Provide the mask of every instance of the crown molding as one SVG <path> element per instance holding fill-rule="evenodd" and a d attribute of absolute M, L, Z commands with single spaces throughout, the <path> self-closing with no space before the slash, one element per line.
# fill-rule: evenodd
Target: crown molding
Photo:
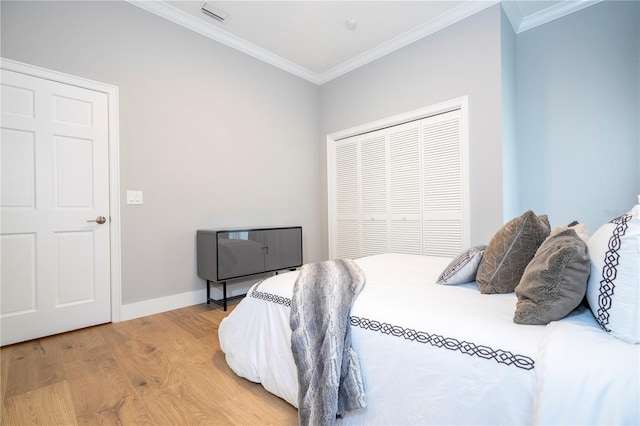
<path fill-rule="evenodd" d="M 335 67 L 321 74 L 315 73 L 286 59 L 230 33 L 208 24 L 186 12 L 161 0 L 150 1 L 138 0 L 125 0 L 126 2 L 228 46 L 313 83 L 320 85 L 356 69 L 364 65 L 468 17 L 499 2 L 500 0 L 477 1 L 469 0 L 452 10 L 391 40 Z"/>
<path fill-rule="evenodd" d="M 454 9 L 439 16 L 382 44 L 335 67 L 319 75 L 320 84 L 325 83 L 395 51 L 412 43 L 460 21 L 500 2 L 499 0 L 490 0 L 486 1 L 467 1 Z"/>
<path fill-rule="evenodd" d="M 207 23 L 184 11 L 161 0 L 125 0 L 126 2 L 184 27 L 299 77 L 317 85 L 321 85 L 443 29 L 496 4 L 501 4 L 517 34 L 600 2 L 604 0 L 566 0 L 534 14 L 523 17 L 516 1 L 508 0 L 467 0 L 456 8 L 370 50 L 342 63 L 328 71 L 318 74 L 256 45 Z"/>
<path fill-rule="evenodd" d="M 523 18 L 522 12 L 519 6 L 517 1 L 511 0 L 502 0 L 501 5 L 503 10 L 507 16 L 510 23 L 513 29 L 516 34 L 519 32 L 519 28 L 522 22 Z"/>
<path fill-rule="evenodd" d="M 575 12 L 603 1 L 604 0 L 566 0 L 552 6 L 530 15 L 523 17 L 516 4 L 514 8 L 517 8 L 519 12 L 512 17 L 510 13 L 508 15 L 517 34 L 547 23 Z M 510 2 L 503 2 L 503 7 L 505 6 Z M 506 13 L 508 8 L 504 8 Z"/>
<path fill-rule="evenodd" d="M 200 20 L 186 12 L 161 0 L 150 1 L 124 0 L 130 4 L 145 10 L 207 37 L 269 64 L 316 84 L 320 84 L 319 79 L 317 74 L 269 51 L 223 30 L 219 29 Z"/>

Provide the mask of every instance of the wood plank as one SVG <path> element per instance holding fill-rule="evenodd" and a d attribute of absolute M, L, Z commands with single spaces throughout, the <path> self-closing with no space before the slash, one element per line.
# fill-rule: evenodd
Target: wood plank
<path fill-rule="evenodd" d="M 31 391 L 66 380 L 66 376 L 59 351 L 51 350 L 51 339 L 44 338 L 13 345 L 11 355 L 10 364 L 5 391 L 5 398 Z"/>
<path fill-rule="evenodd" d="M 3 406 L 1 418 L 4 425 L 23 425 L 32 424 L 55 425 L 74 425 L 78 424 L 75 417 L 73 404 L 68 385 L 66 381 L 63 381 L 46 386 L 5 399 Z"/>
<path fill-rule="evenodd" d="M 202 312 L 208 312 L 208 309 L 202 308 L 208 305 L 205 304 L 201 305 L 196 305 L 188 308 L 167 312 L 166 317 L 192 335 L 196 338 L 205 337 L 211 335 L 217 331 L 217 327 L 215 323 L 200 314 Z"/>
<path fill-rule="evenodd" d="M 91 355 L 66 364 L 68 380 L 75 407 L 75 415 L 79 424 L 119 424 L 152 425 L 153 421 L 131 385 L 128 378 L 121 369 L 114 357 L 112 349 L 105 345 L 98 349 L 91 350 Z"/>
<path fill-rule="evenodd" d="M 97 326 L 77 330 L 71 333 L 65 333 L 50 337 L 51 340 L 50 345 L 51 348 L 59 351 L 63 363 L 68 364 L 85 359 L 91 359 L 96 356 L 94 353 L 101 354 L 107 344 L 100 330 L 105 327 Z"/>
<path fill-rule="evenodd" d="M 229 394 L 234 397 L 224 402 L 224 410 L 226 414 L 240 424 L 298 424 L 298 413 L 297 409 L 282 399 L 268 392 L 262 385 L 237 376 L 227 364 L 223 352 L 218 349 L 214 354 L 212 358 L 213 367 L 216 372 L 216 381 L 222 389 L 227 389 Z M 259 411 L 252 407 L 260 406 Z M 236 397 L 242 395 L 241 399 Z"/>
<path fill-rule="evenodd" d="M 6 388 L 8 380 L 8 375 L 10 367 L 10 363 L 12 351 L 13 346 L 7 346 L 0 348 L 0 394 L 2 397 L 2 401 L 4 401 L 6 394 Z"/>
<path fill-rule="evenodd" d="M 217 327 L 212 323 L 200 317 L 196 324 L 201 325 L 206 332 L 198 333 L 186 332 L 182 324 L 188 316 L 180 317 L 166 313 L 168 314 L 154 319 L 158 327 L 153 330 L 148 330 L 148 336 L 153 339 L 154 343 L 168 356 L 172 363 L 197 367 L 210 364 L 210 356 L 211 354 L 203 344 L 203 341 L 217 341 L 217 335 L 215 334 Z M 197 338 L 193 335 L 203 336 L 201 338 Z"/>
<path fill-rule="evenodd" d="M 181 380 L 176 380 L 171 388 L 166 388 L 156 394 L 144 396 L 144 402 L 157 424 L 187 425 L 192 424 L 238 424 L 237 420 L 227 416 L 221 401 L 229 399 L 226 394 L 218 392 L 211 384 L 210 379 L 187 372 L 178 367 L 174 373 Z"/>
<path fill-rule="evenodd" d="M 232 311 L 234 304 L 226 312 L 216 306 L 203 304 L 116 324 L 107 324 L 2 348 L 2 424 L 257 424 L 297 424 L 297 409 L 268 392 L 260 385 L 236 376 L 228 366 L 220 347 L 217 333 L 220 321 Z"/>
<path fill-rule="evenodd" d="M 152 339 L 144 337 L 139 337 L 122 345 L 112 348 L 115 358 L 127 377 L 129 382 L 134 388 L 139 396 L 141 396 L 158 391 L 165 387 L 170 386 L 172 379 L 170 361 L 164 353 L 159 350 Z"/>

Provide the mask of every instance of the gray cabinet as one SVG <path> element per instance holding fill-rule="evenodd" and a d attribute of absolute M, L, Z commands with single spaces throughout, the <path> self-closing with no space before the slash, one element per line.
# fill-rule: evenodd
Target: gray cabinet
<path fill-rule="evenodd" d="M 223 283 L 224 296 L 222 301 L 226 311 L 226 281 L 247 276 L 288 269 L 294 269 L 302 265 L 302 227 L 284 227 L 280 228 L 221 229 L 197 230 L 197 269 L 199 277 L 207 281 L 207 304 L 211 301 L 217 303 L 222 302 L 210 298 L 209 286 L 211 282 Z"/>

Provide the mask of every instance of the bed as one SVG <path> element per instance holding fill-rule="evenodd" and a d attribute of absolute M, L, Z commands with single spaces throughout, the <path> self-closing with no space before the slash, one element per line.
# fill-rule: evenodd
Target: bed
<path fill-rule="evenodd" d="M 589 297 L 588 281 L 577 305 L 560 319 L 541 324 L 515 323 L 514 314 L 531 302 L 522 291 L 491 292 L 481 280 L 482 262 L 496 261 L 487 254 L 499 232 L 486 247 L 476 248 L 461 269 L 459 259 L 389 253 L 354 259 L 367 280 L 351 306 L 349 317 L 350 345 L 358 356 L 367 407 L 344 413 L 335 420 L 343 424 L 640 424 L 640 346 L 610 333 L 614 320 L 603 328 L 592 307 L 583 302 Z M 291 313 L 295 285 L 301 271 L 294 271 L 277 275 L 255 284 L 219 327 L 219 340 L 228 364 L 237 375 L 263 385 L 265 389 L 299 408 L 299 379 L 292 349 Z M 638 297 L 638 276 L 629 276 L 626 265 L 635 273 L 640 267 L 637 220 L 640 215 L 640 206 L 636 206 L 627 222 L 626 235 L 617 235 L 631 251 L 632 261 L 625 255 L 617 267 L 618 275 L 632 283 L 616 281 L 618 290 L 629 300 L 625 287 Z M 547 228 L 518 278 L 537 273 L 530 265 L 552 236 Z M 443 274 L 452 268 L 468 278 L 448 286 L 443 281 Z M 588 280 L 593 281 L 598 262 L 588 259 Z M 565 230 L 560 235 L 573 237 L 577 232 Z M 625 320 L 638 321 L 637 304 L 634 317 Z M 602 258 L 611 255 L 608 244 Z M 586 239 L 585 247 L 594 240 L 595 235 Z M 562 276 L 570 275 L 568 266 Z"/>

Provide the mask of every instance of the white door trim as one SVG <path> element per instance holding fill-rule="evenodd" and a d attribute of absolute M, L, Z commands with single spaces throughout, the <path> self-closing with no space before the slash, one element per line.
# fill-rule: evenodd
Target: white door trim
<path fill-rule="evenodd" d="M 104 93 L 108 96 L 109 181 L 110 219 L 110 246 L 111 322 L 119 322 L 121 318 L 121 255 L 120 210 L 119 154 L 119 125 L 118 118 L 119 114 L 118 93 L 117 87 L 75 76 L 27 64 L 4 58 L 0 58 L 0 68 L 11 71 Z"/>

